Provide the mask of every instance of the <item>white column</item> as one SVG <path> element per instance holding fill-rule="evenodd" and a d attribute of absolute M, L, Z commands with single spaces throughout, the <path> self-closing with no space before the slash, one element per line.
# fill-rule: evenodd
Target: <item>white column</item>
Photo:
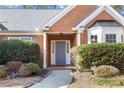
<path fill-rule="evenodd" d="M 47 57 L 46 52 L 46 32 L 44 32 L 43 35 L 43 68 L 46 69 L 47 68 L 46 59 L 46 55 Z"/>
<path fill-rule="evenodd" d="M 88 29 L 87 32 L 87 36 L 88 40 L 87 43 L 90 44 L 91 44 L 91 30 Z"/>
<path fill-rule="evenodd" d="M 80 31 L 77 31 L 77 46 L 80 46 L 80 40 L 81 42 L 80 38 L 81 40 L 80 35 Z"/>

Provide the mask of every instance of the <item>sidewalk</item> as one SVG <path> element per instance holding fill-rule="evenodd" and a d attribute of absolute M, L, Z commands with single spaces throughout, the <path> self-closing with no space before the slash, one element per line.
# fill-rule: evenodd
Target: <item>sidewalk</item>
<path fill-rule="evenodd" d="M 28 88 L 64 88 L 68 87 L 68 86 L 71 82 L 73 77 L 71 73 L 73 72 L 70 70 L 53 70 L 50 75 L 43 80 L 38 83 L 35 84 Z"/>

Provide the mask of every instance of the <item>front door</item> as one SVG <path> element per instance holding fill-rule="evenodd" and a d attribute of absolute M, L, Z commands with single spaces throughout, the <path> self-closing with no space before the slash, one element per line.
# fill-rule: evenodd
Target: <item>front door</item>
<path fill-rule="evenodd" d="M 66 45 L 65 47 L 66 43 L 65 41 L 56 41 L 56 51 L 55 55 L 56 57 L 55 62 L 56 60 L 56 65 L 65 65 L 66 63 Z"/>
<path fill-rule="evenodd" d="M 70 48 L 70 41 L 68 40 L 52 40 L 51 43 L 51 64 L 56 65 L 63 65 L 70 64 L 69 50 Z"/>

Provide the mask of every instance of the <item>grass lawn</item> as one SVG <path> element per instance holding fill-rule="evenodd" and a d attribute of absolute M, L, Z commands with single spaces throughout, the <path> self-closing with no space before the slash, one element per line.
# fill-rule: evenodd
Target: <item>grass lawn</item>
<path fill-rule="evenodd" d="M 124 87 L 124 76 L 123 75 L 114 77 L 112 78 L 97 78 L 93 76 L 90 72 L 81 72 L 83 73 L 77 72 L 73 72 L 74 76 L 74 78 L 72 82 L 69 86 L 69 88 L 117 88 Z"/>

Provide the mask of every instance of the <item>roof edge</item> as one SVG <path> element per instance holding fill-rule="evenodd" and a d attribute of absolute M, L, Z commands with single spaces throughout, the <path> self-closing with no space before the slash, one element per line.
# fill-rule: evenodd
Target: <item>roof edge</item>
<path fill-rule="evenodd" d="M 45 24 L 41 27 L 41 29 L 48 28 L 52 26 L 54 24 L 64 16 L 69 12 L 77 6 L 75 5 L 71 5 L 67 7 L 58 14 Z"/>
<path fill-rule="evenodd" d="M 119 22 L 124 26 L 124 18 L 115 10 L 110 6 L 99 6 L 99 8 L 95 10 L 97 11 L 94 12 L 88 17 L 81 22 L 75 27 L 73 28 L 77 29 L 81 27 L 84 27 L 85 26 L 93 19 L 103 11 L 104 11 L 104 10 L 108 13 L 115 19 Z"/>

